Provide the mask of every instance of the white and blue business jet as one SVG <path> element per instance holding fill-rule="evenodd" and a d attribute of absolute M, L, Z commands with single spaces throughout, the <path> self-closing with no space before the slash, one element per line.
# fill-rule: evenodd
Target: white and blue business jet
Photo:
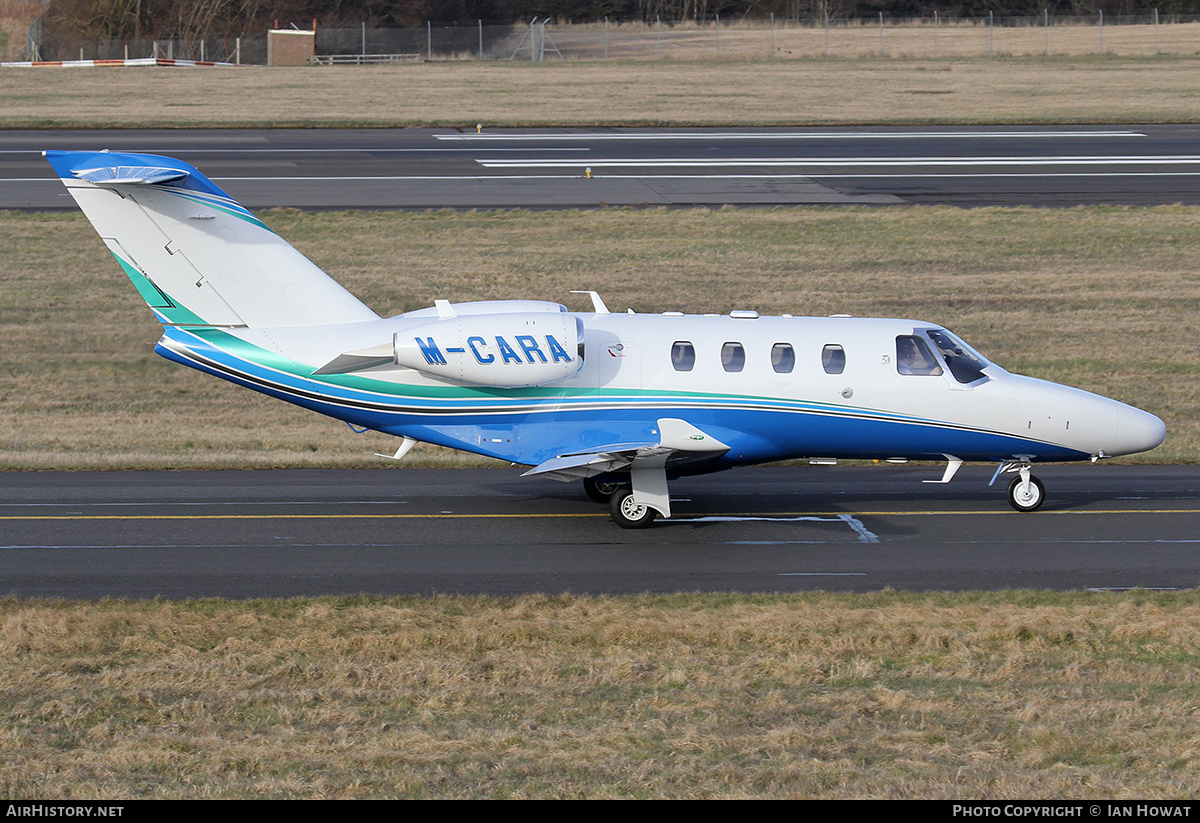
<path fill-rule="evenodd" d="M 964 461 L 988 461 L 1012 475 L 1007 499 L 1019 511 L 1036 511 L 1046 494 L 1030 467 L 1040 462 L 1090 460 L 1145 451 L 1162 443 L 1166 427 L 1155 415 L 1085 391 L 1008 373 L 941 326 L 901 319 L 763 317 L 750 310 L 713 315 L 611 313 L 596 292 L 590 292 L 591 311 L 571 312 L 558 303 L 520 300 L 458 303 L 438 299 L 433 307 L 382 319 L 195 169 L 167 156 L 49 150 L 45 155 L 165 330 L 155 350 L 168 359 L 351 424 L 402 438 L 396 458 L 421 441 L 531 466 L 525 474 L 582 481 L 590 497 L 608 503 L 616 524 L 633 529 L 671 515 L 668 478 L 784 459 L 832 462 L 839 458 L 947 461 L 940 483 L 948 483 Z"/>

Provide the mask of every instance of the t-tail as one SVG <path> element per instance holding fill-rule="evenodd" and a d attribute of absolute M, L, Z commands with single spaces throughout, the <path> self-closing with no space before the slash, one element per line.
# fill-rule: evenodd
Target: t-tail
<path fill-rule="evenodd" d="M 273 327 L 344 323 L 379 319 L 377 315 L 191 165 L 168 157 L 126 153 L 45 151 L 46 158 L 163 326 Z"/>

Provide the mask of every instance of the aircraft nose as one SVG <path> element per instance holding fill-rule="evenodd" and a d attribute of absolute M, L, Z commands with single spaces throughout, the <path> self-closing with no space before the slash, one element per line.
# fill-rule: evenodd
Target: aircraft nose
<path fill-rule="evenodd" d="M 1131 454 L 1151 450 L 1163 442 L 1166 431 L 1164 422 L 1156 416 L 1136 408 L 1125 406 L 1117 419 L 1116 447 L 1113 454 Z"/>

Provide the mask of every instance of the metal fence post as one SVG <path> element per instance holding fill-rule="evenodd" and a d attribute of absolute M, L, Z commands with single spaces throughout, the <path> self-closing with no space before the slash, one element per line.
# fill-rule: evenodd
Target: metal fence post
<path fill-rule="evenodd" d="M 432 59 L 432 44 L 431 21 L 427 21 L 427 59 Z"/>
<path fill-rule="evenodd" d="M 605 60 L 609 60 L 609 20 L 607 16 L 605 16 Z"/>
<path fill-rule="evenodd" d="M 657 51 L 656 58 L 661 60 L 661 19 L 659 15 L 656 15 L 656 47 Z"/>
<path fill-rule="evenodd" d="M 825 38 L 824 57 L 828 60 L 829 54 L 829 15 L 828 11 L 825 11 L 824 16 L 824 32 Z"/>
<path fill-rule="evenodd" d="M 1159 42 L 1158 35 L 1159 37 L 1158 26 L 1159 21 L 1158 18 L 1158 10 L 1157 7 L 1154 11 L 1154 23 L 1155 45 L 1155 55 L 1159 56 Z"/>
<path fill-rule="evenodd" d="M 935 23 L 934 46 L 934 55 L 935 59 L 939 56 L 938 51 L 939 14 L 935 9 L 934 14 Z"/>
<path fill-rule="evenodd" d="M 880 58 L 883 58 L 883 14 L 882 10 L 879 14 L 879 22 L 880 26 L 879 31 L 879 39 L 880 43 L 879 48 L 879 54 Z"/>
<path fill-rule="evenodd" d="M 1100 55 L 1104 55 L 1104 27 L 1103 12 L 1101 8 L 1099 11 L 1099 22 L 1100 44 Z"/>
<path fill-rule="evenodd" d="M 484 59 L 483 44 L 483 32 L 482 19 L 478 19 L 478 23 L 479 45 L 479 58 L 481 61 Z"/>
<path fill-rule="evenodd" d="M 1048 9 L 1044 9 L 1044 56 L 1048 57 Z"/>
<path fill-rule="evenodd" d="M 769 55 L 772 59 L 775 53 L 774 40 L 774 13 L 772 12 L 770 16 L 771 23 L 770 36 L 770 48 Z"/>
<path fill-rule="evenodd" d="M 994 57 L 994 12 L 989 10 L 989 57 Z"/>
<path fill-rule="evenodd" d="M 717 59 L 720 60 L 720 20 L 719 13 L 715 14 L 716 38 Z"/>

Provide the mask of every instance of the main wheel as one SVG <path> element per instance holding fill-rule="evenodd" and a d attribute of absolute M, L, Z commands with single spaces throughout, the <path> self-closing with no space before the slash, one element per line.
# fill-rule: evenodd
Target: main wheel
<path fill-rule="evenodd" d="M 1008 488 L 1008 500 L 1011 507 L 1020 512 L 1031 512 L 1036 510 L 1043 504 L 1045 497 L 1044 487 L 1039 479 L 1031 475 L 1027 490 L 1020 477 L 1013 479 Z"/>
<path fill-rule="evenodd" d="M 613 495 L 621 489 L 623 484 L 611 481 L 598 481 L 592 477 L 588 477 L 583 480 L 583 485 L 585 492 L 589 498 L 595 502 L 608 505 Z"/>
<path fill-rule="evenodd" d="M 657 510 L 645 505 L 636 503 L 633 496 L 632 491 L 623 489 L 612 495 L 610 499 L 610 510 L 613 521 L 622 528 L 629 529 L 639 529 L 649 527 L 657 515 Z"/>

